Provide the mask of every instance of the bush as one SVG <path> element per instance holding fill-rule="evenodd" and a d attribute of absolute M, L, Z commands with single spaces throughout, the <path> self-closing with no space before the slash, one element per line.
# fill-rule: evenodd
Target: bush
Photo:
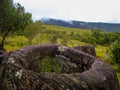
<path fill-rule="evenodd" d="M 117 40 L 111 44 L 109 49 L 109 53 L 112 60 L 114 60 L 119 66 L 120 64 L 120 40 Z"/>

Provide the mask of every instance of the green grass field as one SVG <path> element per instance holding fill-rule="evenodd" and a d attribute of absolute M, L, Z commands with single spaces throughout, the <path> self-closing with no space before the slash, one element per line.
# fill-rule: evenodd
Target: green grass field
<path fill-rule="evenodd" d="M 81 35 L 85 33 L 90 33 L 92 31 L 85 29 L 81 29 L 71 28 L 59 26 L 49 25 L 43 25 L 43 28 L 44 26 L 47 30 L 60 31 L 64 31 L 68 34 L 72 33 L 70 32 L 75 32 L 73 33 L 78 34 L 79 33 Z"/>
<path fill-rule="evenodd" d="M 22 36 L 9 36 L 6 40 L 5 45 L 5 49 L 6 47 L 7 51 L 10 51 L 18 49 L 29 45 L 28 40 L 26 37 Z M 57 26 L 49 25 L 43 25 L 43 27 L 47 30 L 61 32 L 66 32 L 67 35 L 70 35 L 72 31 L 73 32 L 75 33 L 73 34 L 77 34 L 79 33 L 80 35 L 84 35 L 86 33 L 90 34 L 92 32 L 89 30 L 81 29 L 69 28 Z M 51 34 L 47 33 L 48 34 L 44 33 L 38 33 L 38 35 L 36 35 L 32 41 L 32 44 L 46 44 L 53 43 L 50 40 L 50 39 L 53 34 L 49 33 Z M 65 38 L 57 38 L 57 40 L 55 44 L 63 44 L 62 41 L 62 40 L 67 39 L 67 41 L 66 46 L 73 47 L 77 46 L 90 45 L 89 43 L 82 42 L 78 40 L 75 40 L 69 37 L 68 38 L 64 37 Z M 96 45 L 96 47 L 95 48 L 97 57 L 103 60 L 104 60 L 104 59 L 106 55 L 106 53 L 109 47 L 108 46 L 104 46 Z M 117 67 L 117 65 L 116 64 L 112 64 L 113 68 L 116 70 L 119 81 L 120 81 L 120 72 L 118 72 Z M 111 64 L 111 61 L 110 60 L 106 60 L 107 62 Z M 0 38 L 1 40 L 1 36 Z"/>

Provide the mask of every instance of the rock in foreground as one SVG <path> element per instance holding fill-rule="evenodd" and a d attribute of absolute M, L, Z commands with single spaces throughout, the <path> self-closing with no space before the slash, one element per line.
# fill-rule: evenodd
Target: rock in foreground
<path fill-rule="evenodd" d="M 98 59 L 93 56 L 78 50 L 67 47 L 66 46 L 49 44 L 50 45 L 36 45 L 25 47 L 15 51 L 9 52 L 6 56 L 6 58 L 4 58 L 0 67 L 0 90 L 119 90 L 119 85 L 117 77 L 115 72 L 109 64 Z M 53 72 L 49 73 L 41 72 L 40 67 L 39 69 L 41 61 L 45 56 L 54 57 L 60 57 L 64 60 L 60 60 L 63 62 L 68 60 L 72 65 L 72 62 L 74 66 L 77 66 L 77 71 L 71 69 L 71 72 L 69 68 L 68 71 L 64 71 L 66 67 L 61 66 L 61 68 L 63 68 L 59 74 Z"/>

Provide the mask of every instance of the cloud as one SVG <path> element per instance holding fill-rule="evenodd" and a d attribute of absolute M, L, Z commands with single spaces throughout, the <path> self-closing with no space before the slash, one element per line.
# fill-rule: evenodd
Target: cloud
<path fill-rule="evenodd" d="M 22 4 L 25 7 L 26 11 L 31 12 L 33 15 L 33 19 L 39 19 L 43 17 L 49 17 L 62 19 L 69 20 L 73 19 L 76 20 L 90 21 L 107 22 L 116 21 L 120 22 L 120 14 L 119 10 L 120 10 L 119 0 L 14 0 L 14 2 L 18 2 Z"/>

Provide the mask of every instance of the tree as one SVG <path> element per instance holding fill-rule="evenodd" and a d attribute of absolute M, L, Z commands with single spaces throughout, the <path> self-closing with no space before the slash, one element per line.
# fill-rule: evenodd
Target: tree
<path fill-rule="evenodd" d="M 91 30 L 92 35 L 96 40 L 96 42 L 99 42 L 101 37 L 101 34 L 99 30 Z"/>
<path fill-rule="evenodd" d="M 34 22 L 36 23 L 32 23 L 28 25 L 25 29 L 24 35 L 28 40 L 29 45 L 33 44 L 32 43 L 32 41 L 34 38 L 40 31 L 42 27 L 42 23 L 38 22 Z"/>
<path fill-rule="evenodd" d="M 32 21 L 31 19 L 31 15 L 30 13 L 26 13 L 24 7 L 19 4 L 13 5 L 10 0 L 0 0 L 0 33 L 2 37 L 2 39 L 0 45 L 0 50 L 4 48 L 4 46 L 5 40 L 9 33 L 11 32 L 13 33 L 18 31 L 19 30 L 24 30 L 24 29 L 26 26 L 27 25 Z"/>
<path fill-rule="evenodd" d="M 113 60 L 120 66 L 120 40 L 116 40 L 116 41 L 112 43 L 109 49 L 110 56 L 112 59 Z"/>

